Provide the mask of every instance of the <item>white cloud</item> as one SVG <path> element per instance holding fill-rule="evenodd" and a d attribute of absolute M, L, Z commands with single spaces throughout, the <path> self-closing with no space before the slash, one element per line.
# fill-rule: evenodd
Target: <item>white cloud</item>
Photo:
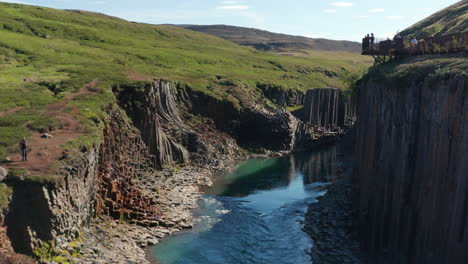
<path fill-rule="evenodd" d="M 328 13 L 335 13 L 338 11 L 335 9 L 326 9 L 324 10 L 323 11 L 323 12 Z"/>
<path fill-rule="evenodd" d="M 221 5 L 223 6 L 218 6 L 217 9 L 226 10 L 248 10 L 249 8 L 249 6 L 247 5 Z"/>
<path fill-rule="evenodd" d="M 340 7 L 350 7 L 354 5 L 354 3 L 350 2 L 336 2 L 332 3 L 333 6 Z"/>
<path fill-rule="evenodd" d="M 372 8 L 374 9 L 369 9 L 368 12 L 373 13 L 378 13 L 385 12 L 385 9 L 383 8 Z"/>
<path fill-rule="evenodd" d="M 29 5 L 33 5 L 35 4 L 23 1 L 7 0 L 3 0 L 0 2 L 15 3 Z"/>
<path fill-rule="evenodd" d="M 405 17 L 401 16 L 387 16 L 384 18 L 391 20 L 397 20 L 402 19 Z"/>
<path fill-rule="evenodd" d="M 224 2 L 220 2 L 224 5 L 233 5 L 241 3 L 238 1 L 222 1 Z"/>
<path fill-rule="evenodd" d="M 357 16 L 353 16 L 353 18 L 362 19 L 369 18 L 369 16 L 365 15 L 359 15 Z"/>

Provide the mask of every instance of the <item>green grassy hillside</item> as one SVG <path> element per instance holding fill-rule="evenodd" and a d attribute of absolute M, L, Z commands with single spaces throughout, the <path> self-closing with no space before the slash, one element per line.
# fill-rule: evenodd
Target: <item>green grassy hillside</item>
<path fill-rule="evenodd" d="M 70 98 L 70 94 L 77 93 L 80 88 L 94 80 L 98 81 L 97 94 L 90 95 L 82 94 L 73 98 L 72 102 L 67 104 L 67 111 L 72 111 L 71 104 L 80 108 L 80 116 L 86 125 L 88 141 L 99 140 L 94 134 L 100 131 L 102 123 L 96 121 L 103 117 L 102 109 L 115 100 L 110 88 L 116 84 L 152 76 L 186 83 L 193 88 L 222 99 L 242 101 L 251 97 L 257 83 L 272 83 L 286 88 L 303 90 L 319 87 L 344 87 L 341 76 L 366 69 L 369 65 L 369 59 L 358 55 L 339 55 L 327 54 L 305 57 L 282 56 L 260 52 L 252 48 L 241 46 L 214 36 L 170 26 L 159 26 L 130 22 L 117 18 L 91 12 L 62 10 L 16 4 L 0 3 L 0 160 L 13 150 L 20 137 L 29 135 L 33 132 L 52 126 L 60 126 L 50 113 L 50 105 Z"/>
<path fill-rule="evenodd" d="M 454 33 L 464 32 L 468 32 L 468 1 L 463 0 L 442 10 L 432 15 L 410 27 L 401 32 L 401 35 L 407 37 L 412 37 L 414 36 L 420 39 L 423 38 L 442 35 Z"/>

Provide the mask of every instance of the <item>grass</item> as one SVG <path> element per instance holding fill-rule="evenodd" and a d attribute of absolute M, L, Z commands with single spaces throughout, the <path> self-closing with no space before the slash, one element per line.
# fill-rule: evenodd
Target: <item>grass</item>
<path fill-rule="evenodd" d="M 78 258 L 81 254 L 80 250 L 81 248 L 81 243 L 84 241 L 79 237 L 77 240 L 70 242 L 69 246 L 67 250 L 58 249 L 53 240 L 48 243 L 43 241 L 41 246 L 35 248 L 34 255 L 39 259 L 43 261 L 48 261 L 53 263 L 64 264 L 69 264 L 73 263 L 72 258 Z"/>
<path fill-rule="evenodd" d="M 382 83 L 384 82 L 388 84 L 388 87 L 398 87 L 402 88 L 412 84 L 426 80 L 442 80 L 455 77 L 456 76 L 464 76 L 468 79 L 468 61 L 462 56 L 453 56 L 449 57 L 445 56 L 433 56 L 429 57 L 413 57 L 398 61 L 384 64 L 371 68 L 365 78 L 371 79 L 375 82 Z"/>
<path fill-rule="evenodd" d="M 408 38 L 415 37 L 419 39 L 436 36 L 454 33 L 464 32 L 468 32 L 468 2 L 464 1 L 460 1 L 432 15 L 410 27 L 401 32 L 400 35 Z"/>
<path fill-rule="evenodd" d="M 56 122 L 45 111 L 48 105 L 63 100 L 68 94 L 75 93 L 84 85 L 94 80 L 100 80 L 98 89 L 103 92 L 96 96 L 79 96 L 72 103 L 81 109 L 81 118 L 88 132 L 86 136 L 69 144 L 72 148 L 99 143 L 106 107 L 116 102 L 111 87 L 128 82 L 128 75 L 153 76 L 180 82 L 216 98 L 238 102 L 255 101 L 261 94 L 256 89 L 257 83 L 269 83 L 289 89 L 304 90 L 323 87 L 346 87 L 340 76 L 366 69 L 371 64 L 368 58 L 349 53 L 311 52 L 302 56 L 284 56 L 261 52 L 249 47 L 244 47 L 216 37 L 175 27 L 133 23 L 117 18 L 91 12 L 62 10 L 16 4 L 0 3 L 0 112 L 19 107 L 21 112 L 0 118 L 0 160 L 4 158 L 20 138 Z"/>
<path fill-rule="evenodd" d="M 9 199 L 9 198 L 13 191 L 12 192 L 12 188 L 3 183 L 0 183 L 0 211 L 8 207 Z"/>
<path fill-rule="evenodd" d="M 36 175 L 29 173 L 31 172 L 24 168 L 11 168 L 10 170 L 9 168 L 8 180 L 11 181 L 22 181 L 38 183 L 43 184 L 58 184 L 62 183 L 62 178 L 59 176 L 54 174 L 44 175 Z"/>

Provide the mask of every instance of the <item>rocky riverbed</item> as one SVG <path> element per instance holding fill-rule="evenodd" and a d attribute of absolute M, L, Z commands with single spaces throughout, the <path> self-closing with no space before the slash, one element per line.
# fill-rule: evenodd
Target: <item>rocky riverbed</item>
<path fill-rule="evenodd" d="M 156 178 L 141 180 L 138 183 L 147 194 L 154 197 L 162 211 L 163 216 L 160 227 L 146 227 L 102 216 L 94 220 L 92 224 L 84 229 L 78 242 L 73 243 L 79 247 L 80 256 L 75 259 L 76 263 L 130 263 L 141 264 L 150 263 L 146 257 L 145 247 L 158 243 L 164 236 L 192 227 L 192 216 L 190 211 L 197 207 L 197 201 L 201 196 L 200 187 L 211 185 L 212 170 L 204 169 L 198 169 L 190 167 L 167 170 Z M 65 244 L 61 247 L 69 251 L 73 250 L 70 244 Z M 157 193 L 155 188 L 159 189 Z"/>

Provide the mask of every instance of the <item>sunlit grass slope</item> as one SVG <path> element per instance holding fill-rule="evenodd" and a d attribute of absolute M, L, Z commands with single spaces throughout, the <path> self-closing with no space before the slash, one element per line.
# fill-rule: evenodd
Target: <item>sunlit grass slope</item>
<path fill-rule="evenodd" d="M 411 37 L 415 36 L 419 39 L 429 37 L 462 32 L 468 32 L 468 1 L 462 0 L 446 8 L 439 11 L 401 32 L 401 36 Z"/>
<path fill-rule="evenodd" d="M 369 59 L 359 56 L 333 56 L 329 55 L 300 57 L 283 56 L 260 52 L 216 37 L 171 26 L 159 26 L 130 22 L 117 18 L 90 12 L 54 9 L 16 4 L 0 3 L 0 113 L 13 108 L 19 108 L 18 112 L 0 118 L 0 159 L 5 156 L 8 150 L 22 136 L 26 136 L 33 130 L 53 122 L 44 114 L 48 104 L 63 100 L 68 94 L 77 92 L 84 85 L 97 79 L 102 93 L 92 96 L 80 96 L 73 101 L 79 107 L 92 135 L 99 130 L 90 120 L 103 117 L 102 109 L 115 100 L 110 88 L 114 85 L 128 82 L 128 75 L 152 76 L 186 83 L 193 88 L 219 98 L 241 101 L 258 92 L 254 92 L 257 83 L 271 83 L 290 89 L 306 89 L 331 86 L 343 87 L 342 76 L 350 72 L 359 72 L 369 67 Z"/>

